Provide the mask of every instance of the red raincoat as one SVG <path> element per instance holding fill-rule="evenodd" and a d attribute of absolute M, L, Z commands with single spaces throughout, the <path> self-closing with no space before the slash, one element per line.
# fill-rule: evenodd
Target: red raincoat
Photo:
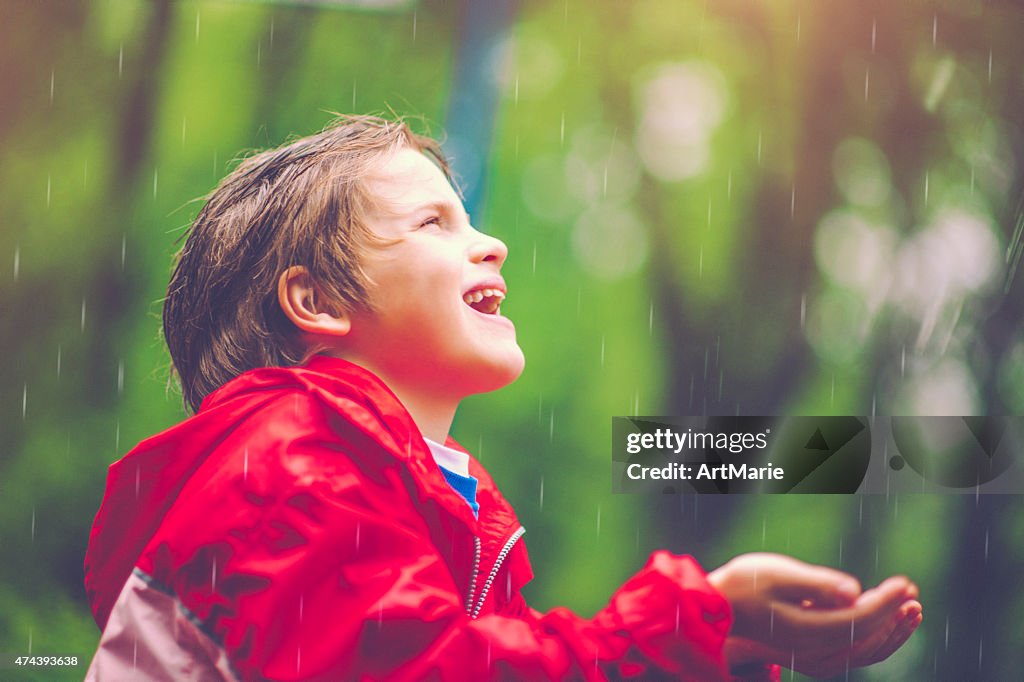
<path fill-rule="evenodd" d="M 659 552 L 590 620 L 560 608 L 543 615 L 528 607 L 519 591 L 532 575 L 519 521 L 486 472 L 472 457 L 469 472 L 478 479 L 479 520 L 445 481 L 413 421 L 398 399 L 372 374 L 346 361 L 317 355 L 306 367 L 262 369 L 248 372 L 207 397 L 197 415 L 143 442 L 110 468 L 105 498 L 95 520 L 85 563 L 87 594 L 103 634 L 88 679 L 421 680 L 543 679 L 670 676 L 679 679 L 712 680 L 727 677 L 721 649 L 731 622 L 729 605 L 707 582 L 694 560 Z"/>

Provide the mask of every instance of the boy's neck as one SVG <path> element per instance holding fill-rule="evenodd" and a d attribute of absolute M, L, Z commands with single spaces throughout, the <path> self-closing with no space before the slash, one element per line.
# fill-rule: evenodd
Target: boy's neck
<path fill-rule="evenodd" d="M 361 358 L 353 357 L 351 353 L 345 354 L 338 353 L 337 356 L 354 363 L 373 373 L 397 396 L 410 415 L 423 436 L 439 444 L 445 444 L 460 399 L 440 397 L 436 386 L 427 391 L 413 383 L 402 381 Z"/>
<path fill-rule="evenodd" d="M 434 394 L 426 396 L 417 391 L 389 381 L 385 378 L 381 377 L 388 386 L 398 397 L 409 413 L 423 436 L 439 444 L 444 444 L 447 439 L 454 417 L 459 402 L 439 401 Z"/>

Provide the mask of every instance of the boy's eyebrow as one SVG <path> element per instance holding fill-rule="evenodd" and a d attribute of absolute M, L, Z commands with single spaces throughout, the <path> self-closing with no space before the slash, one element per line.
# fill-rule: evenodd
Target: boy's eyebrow
<path fill-rule="evenodd" d="M 450 202 L 437 200 L 419 205 L 408 211 L 406 215 L 410 216 L 427 211 L 432 211 L 445 214 L 454 214 L 458 213 L 458 209 Z M 463 208 L 462 212 L 468 222 L 471 222 L 470 216 Z"/>

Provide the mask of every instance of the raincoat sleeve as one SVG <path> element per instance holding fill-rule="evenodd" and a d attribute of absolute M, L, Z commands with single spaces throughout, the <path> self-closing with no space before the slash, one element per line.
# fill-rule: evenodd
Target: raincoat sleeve
<path fill-rule="evenodd" d="M 149 679 L 210 679 L 203 675 L 250 680 L 425 680 L 665 678 L 691 680 L 729 679 L 721 649 L 732 620 L 727 602 L 710 586 L 694 560 L 659 552 L 590 619 L 561 608 L 539 615 L 515 592 L 495 612 L 473 619 L 466 614 L 466 585 L 454 573 L 439 514 L 416 486 L 407 467 L 380 445 L 381 435 L 339 424 L 331 414 L 281 401 L 287 416 L 255 432 L 273 435 L 258 443 L 241 428 L 220 444 L 227 455 L 217 467 L 193 476 L 137 564 L 135 589 L 143 583 L 177 606 L 165 622 L 141 612 L 125 587 L 107 626 L 90 679 L 103 680 L 102 665 L 117 656 L 150 662 Z M 188 638 L 187 655 L 173 657 L 144 651 L 148 640 L 166 647 L 173 638 Z M 156 626 L 175 631 L 157 638 L 138 636 Z M 354 408 L 348 426 L 371 421 Z"/>

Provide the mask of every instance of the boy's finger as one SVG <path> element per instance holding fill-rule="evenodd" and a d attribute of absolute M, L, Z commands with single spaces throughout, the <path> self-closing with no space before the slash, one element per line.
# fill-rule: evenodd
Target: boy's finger
<path fill-rule="evenodd" d="M 796 604 L 803 604 L 817 608 L 832 608 L 848 606 L 854 603 L 861 594 L 861 585 L 852 575 L 830 568 L 805 563 L 793 560 L 774 575 L 771 590 L 774 598 Z"/>
<path fill-rule="evenodd" d="M 848 641 L 851 646 L 877 634 L 880 628 L 888 635 L 900 605 L 907 601 L 906 591 L 908 582 L 905 578 L 891 578 L 874 588 L 863 593 L 851 607 L 824 609 L 808 609 L 785 603 L 777 604 L 774 609 L 773 625 L 782 637 L 794 637 L 797 641 L 829 643 Z"/>
<path fill-rule="evenodd" d="M 886 640 L 873 651 L 865 652 L 857 663 L 858 666 L 870 665 L 885 660 L 899 649 L 910 638 L 922 621 L 922 615 L 918 603 L 916 608 L 908 609 Z"/>
<path fill-rule="evenodd" d="M 896 576 L 885 580 L 876 587 L 866 591 L 852 607 L 855 613 L 856 628 L 861 629 L 871 629 L 895 616 L 901 607 L 911 600 L 910 593 L 916 594 L 916 589 L 908 579 L 902 576 Z"/>
<path fill-rule="evenodd" d="M 920 604 L 915 602 L 910 606 L 901 608 L 897 618 L 887 623 L 886 627 L 877 629 L 865 640 L 842 647 L 830 653 L 825 653 L 822 647 L 814 648 L 803 657 L 796 655 L 794 659 L 797 670 L 809 675 L 821 677 L 830 677 L 853 668 L 866 666 L 885 660 L 901 647 L 909 638 L 921 622 Z"/>

